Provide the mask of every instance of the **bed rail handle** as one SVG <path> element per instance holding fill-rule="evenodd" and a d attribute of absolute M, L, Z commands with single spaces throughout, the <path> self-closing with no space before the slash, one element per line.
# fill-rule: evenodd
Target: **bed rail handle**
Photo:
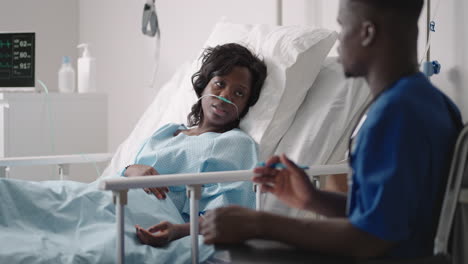
<path fill-rule="evenodd" d="M 84 154 L 62 155 L 40 156 L 20 157 L 16 157 L 0 158 L 0 167 L 30 166 L 43 165 L 73 164 L 84 163 L 103 162 L 111 160 L 113 156 L 113 153 L 94 153 L 90 154 Z"/>
<path fill-rule="evenodd" d="M 199 263 L 199 250 L 198 245 L 199 223 L 199 203 L 201 192 L 201 185 L 217 182 L 249 181 L 253 175 L 253 170 L 244 170 L 240 171 L 226 171 L 198 173 L 173 174 L 150 176 L 139 176 L 128 178 L 124 177 L 100 180 L 99 189 L 112 191 L 115 197 L 121 197 L 125 192 L 125 197 L 117 199 L 117 204 L 122 199 L 126 204 L 127 200 L 127 191 L 130 189 L 160 187 L 178 185 L 186 185 L 189 198 L 190 198 L 190 229 L 192 248 L 192 264 Z M 328 165 L 312 166 L 306 171 L 309 176 L 327 175 L 348 173 L 350 170 L 348 164 L 340 164 L 338 165 Z M 118 237 L 117 256 L 119 264 L 123 264 L 125 255 L 124 250 L 123 223 L 124 205 L 120 205 L 116 204 L 116 209 L 121 208 L 117 212 L 117 231 Z M 258 209 L 262 206 L 257 204 Z"/>

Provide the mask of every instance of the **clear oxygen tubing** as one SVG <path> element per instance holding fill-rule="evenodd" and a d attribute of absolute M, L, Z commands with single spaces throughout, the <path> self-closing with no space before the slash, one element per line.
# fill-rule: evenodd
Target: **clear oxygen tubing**
<path fill-rule="evenodd" d="M 196 103 L 202 99 L 203 98 L 211 96 L 214 97 L 218 98 L 218 99 L 227 103 L 234 106 L 236 110 L 237 115 L 237 119 L 240 120 L 239 111 L 237 105 L 232 102 L 229 100 L 223 97 L 212 94 L 206 94 L 208 95 L 204 95 L 199 98 L 196 102 Z"/>
<path fill-rule="evenodd" d="M 430 16 L 431 10 L 430 0 L 427 0 L 427 21 L 426 25 L 427 35 L 426 45 L 423 53 L 421 56 L 420 63 L 419 63 L 421 66 L 424 60 L 429 61 L 430 61 L 430 49 L 432 38 L 432 33 L 430 27 L 431 20 L 432 21 L 436 21 L 440 5 L 441 0 L 438 0 L 438 1 L 433 12 L 432 17 Z"/>
<path fill-rule="evenodd" d="M 155 36 L 155 42 L 154 61 L 153 70 L 152 72 L 151 79 L 148 85 L 149 85 L 150 88 L 154 88 L 159 67 L 160 55 L 160 35 L 159 31 L 158 31 Z"/>
<path fill-rule="evenodd" d="M 51 104 L 49 96 L 49 91 L 45 83 L 38 79 L 38 82 L 42 87 L 45 93 L 45 101 L 47 109 L 47 113 L 49 117 L 49 127 L 50 131 L 49 136 L 50 134 L 51 150 L 52 154 L 56 154 L 55 147 L 55 124 L 51 108 Z M 92 161 L 92 162 L 87 158 L 85 154 L 80 154 L 81 157 L 85 160 L 93 164 L 97 174 L 98 178 L 101 174 L 98 167 L 96 162 Z"/>
<path fill-rule="evenodd" d="M 38 82 L 42 87 L 45 93 L 45 102 L 47 109 L 47 113 L 49 117 L 49 127 L 50 131 L 49 136 L 50 134 L 51 150 L 52 154 L 55 154 L 55 137 L 54 130 L 55 132 L 54 125 L 55 123 L 53 117 L 51 109 L 51 105 L 49 95 L 49 91 L 45 83 L 38 79 Z"/>
<path fill-rule="evenodd" d="M 148 85 L 150 88 L 154 88 L 156 80 L 157 73 L 159 68 L 160 54 L 160 29 L 157 15 L 156 11 L 155 0 L 146 0 L 145 9 L 143 16 L 143 27 L 147 29 L 148 25 L 151 26 L 151 31 L 153 32 L 148 32 L 144 31 L 143 33 L 148 36 L 153 37 L 154 35 L 155 39 L 154 62 L 153 69 L 150 81 Z M 149 10 L 145 10 L 148 6 Z M 144 15 L 146 11 L 146 16 Z"/>

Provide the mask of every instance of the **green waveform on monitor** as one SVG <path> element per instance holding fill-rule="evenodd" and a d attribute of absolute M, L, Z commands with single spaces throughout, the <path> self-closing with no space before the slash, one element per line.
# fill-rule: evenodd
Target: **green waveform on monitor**
<path fill-rule="evenodd" d="M 5 64 L 1 62 L 0 63 L 0 68 L 11 68 L 11 65 L 9 63 L 5 63 Z"/>
<path fill-rule="evenodd" d="M 10 48 L 11 44 L 9 41 L 3 42 L 1 39 L 0 42 L 0 48 L 1 48 L 5 47 Z"/>

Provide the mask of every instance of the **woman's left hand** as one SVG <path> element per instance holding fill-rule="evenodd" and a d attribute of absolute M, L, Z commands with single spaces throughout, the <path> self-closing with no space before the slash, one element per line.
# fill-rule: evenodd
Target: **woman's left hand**
<path fill-rule="evenodd" d="M 207 212 L 200 224 L 200 231 L 204 238 L 204 242 L 207 244 L 222 243 L 237 243 L 242 242 L 248 239 L 256 237 L 260 230 L 259 231 L 260 224 L 258 220 L 259 213 L 253 210 L 237 206 L 230 206 L 215 209 Z"/>
<path fill-rule="evenodd" d="M 159 174 L 153 167 L 145 165 L 139 164 L 135 164 L 128 166 L 125 171 L 124 175 L 128 177 L 139 176 L 150 176 L 159 175 Z M 154 187 L 150 188 L 143 188 L 144 191 L 149 194 L 153 194 L 159 199 L 166 199 L 166 193 L 170 192 L 169 191 L 169 187 Z"/>
<path fill-rule="evenodd" d="M 161 247 L 166 245 L 170 242 L 179 238 L 180 237 L 179 233 L 179 225 L 170 223 L 167 220 L 156 225 L 151 227 L 147 230 L 138 225 L 135 226 L 136 230 L 136 234 L 141 243 L 149 245 L 155 247 Z"/>

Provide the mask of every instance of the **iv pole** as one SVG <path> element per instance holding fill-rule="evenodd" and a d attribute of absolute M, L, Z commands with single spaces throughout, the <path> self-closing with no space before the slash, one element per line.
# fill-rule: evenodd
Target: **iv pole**
<path fill-rule="evenodd" d="M 430 40 L 431 24 L 431 17 L 430 19 L 431 11 L 431 0 L 427 0 L 426 17 L 426 36 L 427 34 L 426 40 L 428 44 Z M 426 62 L 430 62 L 430 52 L 431 48 L 429 45 L 426 55 Z"/>
<path fill-rule="evenodd" d="M 435 22 L 431 20 L 431 0 L 427 0 L 426 17 L 426 31 L 427 35 L 426 40 L 427 45 L 426 43 L 427 48 L 426 53 L 426 60 L 422 65 L 422 70 L 423 72 L 428 78 L 435 74 L 439 74 L 441 69 L 441 65 L 437 60 L 431 61 L 430 53 L 431 49 L 431 31 L 435 33 Z"/>
<path fill-rule="evenodd" d="M 276 0 L 276 13 L 277 11 L 276 18 L 276 23 L 279 27 L 280 26 L 283 24 L 283 0 Z"/>

